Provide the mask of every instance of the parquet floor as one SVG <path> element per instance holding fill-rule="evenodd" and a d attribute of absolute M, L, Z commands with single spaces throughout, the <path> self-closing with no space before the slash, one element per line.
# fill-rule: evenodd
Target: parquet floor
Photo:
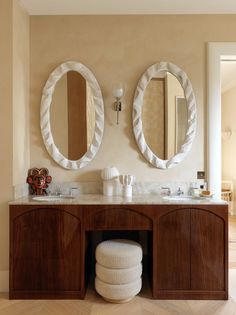
<path fill-rule="evenodd" d="M 187 301 L 153 300 L 147 297 L 142 294 L 134 298 L 131 302 L 124 304 L 111 304 L 106 302 L 96 294 L 92 288 L 89 288 L 85 300 L 41 300 L 17 300 L 9 301 L 7 295 L 0 295 L 0 314 L 3 315 L 236 315 L 236 301 L 232 297 L 227 301 Z"/>
<path fill-rule="evenodd" d="M 233 269 L 236 269 L 236 216 L 231 216 L 229 220 L 229 267 Z"/>
<path fill-rule="evenodd" d="M 111 304 L 106 302 L 96 294 L 94 290 L 90 288 L 87 293 L 85 300 L 48 300 L 50 301 L 42 300 L 17 300 L 9 301 L 7 295 L 0 295 L 0 314 L 3 315 L 236 315 L 236 302 L 232 297 L 227 301 L 175 301 L 153 300 L 141 295 L 134 298 L 131 302 L 124 304 Z"/>
<path fill-rule="evenodd" d="M 229 242 L 230 254 L 230 282 L 230 299 L 227 301 L 195 301 L 183 300 L 179 301 L 161 300 L 152 300 L 151 298 L 150 291 L 147 284 L 144 283 L 144 287 L 141 294 L 135 297 L 131 302 L 124 304 L 111 304 L 104 301 L 94 290 L 93 286 L 91 285 L 87 292 L 85 300 L 8 300 L 8 294 L 0 294 L 0 315 L 236 315 L 236 217 L 230 217 L 230 224 Z"/>

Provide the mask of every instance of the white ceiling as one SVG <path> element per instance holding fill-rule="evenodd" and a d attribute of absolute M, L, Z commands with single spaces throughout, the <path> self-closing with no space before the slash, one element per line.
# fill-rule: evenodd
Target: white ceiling
<path fill-rule="evenodd" d="M 236 13 L 236 0 L 19 0 L 26 9 L 30 15 L 66 15 L 105 14 L 113 15 L 114 14 L 232 14 Z"/>
<path fill-rule="evenodd" d="M 230 89 L 236 86 L 236 61 L 228 61 L 224 62 L 221 62 L 221 86 L 222 92 L 225 92 Z"/>

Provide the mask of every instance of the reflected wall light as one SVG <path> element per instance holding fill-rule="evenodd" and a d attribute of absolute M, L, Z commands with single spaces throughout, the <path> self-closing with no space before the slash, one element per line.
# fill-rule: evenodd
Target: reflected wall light
<path fill-rule="evenodd" d="M 114 107 L 117 114 L 117 124 L 119 124 L 119 113 L 122 109 L 122 104 L 121 100 L 123 95 L 124 95 L 124 88 L 122 84 L 121 83 L 117 83 L 113 85 L 113 96 L 115 97 L 116 101 L 114 103 Z"/>

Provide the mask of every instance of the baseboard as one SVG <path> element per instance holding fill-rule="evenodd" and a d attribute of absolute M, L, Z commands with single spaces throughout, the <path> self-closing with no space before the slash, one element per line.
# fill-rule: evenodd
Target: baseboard
<path fill-rule="evenodd" d="M 1 271 L 0 269 L 0 292 L 9 292 L 9 271 L 7 270 L 5 271 Z"/>

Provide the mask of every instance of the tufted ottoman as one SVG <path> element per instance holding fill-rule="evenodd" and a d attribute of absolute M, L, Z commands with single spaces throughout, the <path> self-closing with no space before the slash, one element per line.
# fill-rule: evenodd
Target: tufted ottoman
<path fill-rule="evenodd" d="M 97 246 L 95 254 L 96 258 L 96 267 L 95 289 L 105 300 L 115 303 L 123 303 L 132 299 L 141 290 L 142 284 L 141 276 L 142 274 L 142 249 L 139 243 L 130 240 L 120 239 L 114 239 L 112 240 L 104 241 Z"/>

